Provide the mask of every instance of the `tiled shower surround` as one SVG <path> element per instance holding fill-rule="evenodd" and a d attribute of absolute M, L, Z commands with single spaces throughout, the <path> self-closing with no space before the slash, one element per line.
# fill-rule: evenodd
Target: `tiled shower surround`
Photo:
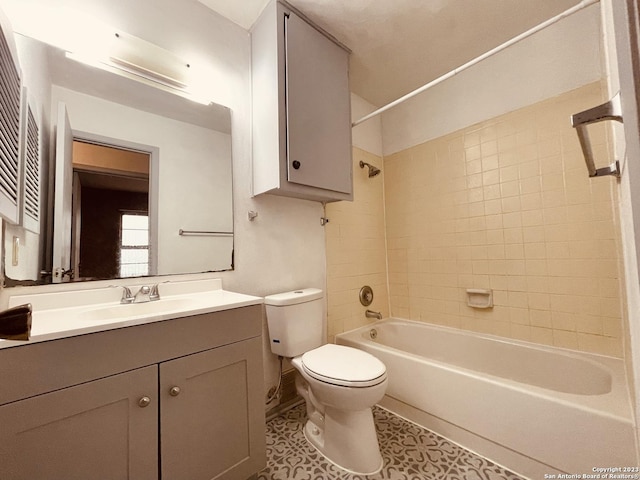
<path fill-rule="evenodd" d="M 356 296 L 350 302 L 335 302 L 340 288 L 364 281 L 358 263 L 350 262 L 344 244 L 372 246 L 386 243 L 391 315 L 540 343 L 617 356 L 622 356 L 622 323 L 619 230 L 614 177 L 589 179 L 575 131 L 570 124 L 570 115 L 606 101 L 598 82 L 385 157 L 370 159 L 372 163 L 383 168 L 383 182 L 367 178 L 369 191 L 359 196 L 357 159 L 365 153 L 355 149 L 356 198 L 352 207 L 328 205 L 328 217 L 336 216 L 335 231 L 327 231 L 329 323 L 329 336 L 367 323 Z M 356 223 L 361 210 L 382 214 L 383 204 L 386 231 L 351 228 L 349 240 L 340 238 L 340 230 Z M 604 124 L 588 127 L 598 167 L 611 163 Z M 466 288 L 492 288 L 495 307 L 484 310 L 467 307 Z M 386 295 L 385 287 L 375 293 Z M 342 209 L 334 215 L 330 208 Z"/>
<path fill-rule="evenodd" d="M 387 290 L 387 272 L 383 191 L 384 172 L 369 179 L 366 169 L 359 168 L 359 161 L 363 161 L 382 168 L 382 158 L 362 150 L 354 148 L 353 163 L 354 202 L 332 202 L 325 207 L 330 221 L 325 227 L 327 256 L 328 337 L 331 342 L 335 334 L 350 330 L 366 324 L 369 320 L 365 318 L 364 313 L 367 307 L 363 307 L 358 300 L 360 288 L 365 285 L 372 286 L 374 293 L 373 303 L 367 308 L 381 313 L 383 317 L 389 317 L 389 306 Z"/>

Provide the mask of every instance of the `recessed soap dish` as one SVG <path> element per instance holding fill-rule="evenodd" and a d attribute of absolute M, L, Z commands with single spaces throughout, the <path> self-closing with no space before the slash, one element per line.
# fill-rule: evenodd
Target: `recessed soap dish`
<path fill-rule="evenodd" d="M 467 289 L 467 302 L 470 307 L 475 308 L 493 308 L 493 297 L 491 289 Z"/>

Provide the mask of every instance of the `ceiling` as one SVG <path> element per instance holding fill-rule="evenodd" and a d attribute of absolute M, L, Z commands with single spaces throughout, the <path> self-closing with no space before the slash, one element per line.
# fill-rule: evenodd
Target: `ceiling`
<path fill-rule="evenodd" d="M 578 0 L 288 0 L 291 5 L 352 50 L 350 69 L 351 90 L 374 105 L 381 106 L 419 87 L 571 7 L 578 4 Z M 197 0 L 248 30 L 269 0 Z"/>

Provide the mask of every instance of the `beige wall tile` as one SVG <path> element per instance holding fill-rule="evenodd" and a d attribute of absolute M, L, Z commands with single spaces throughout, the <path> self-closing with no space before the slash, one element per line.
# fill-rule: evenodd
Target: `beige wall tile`
<path fill-rule="evenodd" d="M 576 134 L 567 120 L 571 114 L 601 102 L 600 84 L 593 84 L 384 158 L 386 223 L 390 275 L 391 311 L 416 319 L 541 343 L 620 356 L 622 340 L 619 235 L 610 179 L 588 179 Z M 466 305 L 465 289 L 473 286 L 494 289 L 494 308 L 488 311 L 475 311 Z M 602 164 L 607 163 L 606 128 L 599 128 L 590 134 Z"/>
<path fill-rule="evenodd" d="M 404 247 L 409 237 L 401 237 L 391 242 L 388 255 L 385 240 L 385 223 L 383 199 L 383 180 L 385 173 L 382 158 L 354 147 L 353 151 L 354 189 L 354 201 L 330 203 L 326 207 L 326 216 L 331 220 L 325 227 L 327 255 L 327 281 L 328 323 L 327 332 L 329 341 L 333 341 L 334 335 L 372 322 L 364 316 L 366 308 L 359 303 L 358 292 L 363 285 L 370 285 L 374 291 L 374 303 L 368 308 L 380 312 L 385 317 L 390 315 L 389 296 L 387 289 L 387 254 L 393 273 L 393 298 L 398 304 L 398 310 L 403 313 L 408 302 L 407 281 L 407 255 Z M 361 160 L 381 168 L 384 172 L 370 179 L 358 165 Z M 390 164 L 410 161 L 411 154 L 402 152 L 387 159 Z M 406 209 L 409 202 L 402 197 L 403 193 L 401 189 L 393 194 L 397 199 L 396 209 Z M 430 147 L 425 147 L 420 150 L 424 155 L 429 155 Z M 398 178 L 396 182 L 403 182 L 402 178 Z"/>
<path fill-rule="evenodd" d="M 588 179 L 577 137 L 567 120 L 571 114 L 602 102 L 601 85 L 593 84 L 383 158 L 354 148 L 354 201 L 327 204 L 326 211 L 331 221 L 325 228 L 327 253 L 328 336 L 331 340 L 338 333 L 370 323 L 357 299 L 360 286 L 368 284 L 374 288 L 375 300 L 371 308 L 382 313 L 545 344 L 618 356 L 622 355 L 622 311 L 619 236 L 616 205 L 612 203 L 614 180 L 608 178 Z M 493 288 L 494 308 L 487 310 L 475 310 L 466 305 L 466 288 Z M 607 163 L 608 150 L 606 129 L 599 126 L 589 133 L 597 156 Z M 358 166 L 360 159 L 382 168 L 382 174 L 370 180 Z"/>

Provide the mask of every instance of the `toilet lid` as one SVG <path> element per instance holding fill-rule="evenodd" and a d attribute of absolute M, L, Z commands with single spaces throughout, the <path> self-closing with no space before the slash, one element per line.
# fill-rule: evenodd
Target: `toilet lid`
<path fill-rule="evenodd" d="M 379 359 L 364 351 L 350 347 L 331 344 L 327 344 L 303 354 L 301 359 L 302 365 L 307 373 L 313 377 L 324 382 L 342 386 L 365 387 L 380 384 L 386 377 L 386 367 Z"/>

